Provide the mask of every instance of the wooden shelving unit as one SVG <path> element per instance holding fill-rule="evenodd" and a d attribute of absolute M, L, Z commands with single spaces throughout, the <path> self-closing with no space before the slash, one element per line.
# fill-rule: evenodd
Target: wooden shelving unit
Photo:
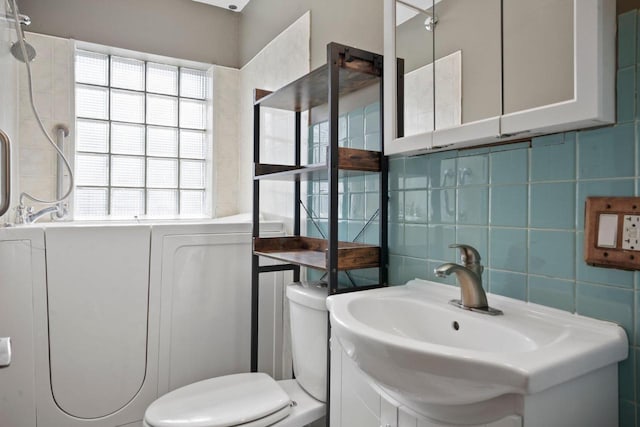
<path fill-rule="evenodd" d="M 260 273 L 289 270 L 293 272 L 294 281 L 300 281 L 300 268 L 305 267 L 325 271 L 330 294 L 387 286 L 387 228 L 388 161 L 384 154 L 384 143 L 381 139 L 380 151 L 373 151 L 339 147 L 338 142 L 339 98 L 376 84 L 380 86 L 380 127 L 383 123 L 382 82 L 383 56 L 334 43 L 327 45 L 327 63 L 299 79 L 274 92 L 256 89 L 254 107 L 254 157 L 253 212 L 252 301 L 252 334 L 251 371 L 257 371 L 258 347 L 258 302 Z M 363 173 L 379 173 L 379 246 L 342 241 L 338 241 L 338 198 L 339 180 L 343 177 Z M 259 227 L 260 197 L 260 183 L 266 180 L 292 181 L 294 185 L 294 197 L 296 201 L 293 214 L 293 236 L 280 238 L 261 238 Z M 295 163 L 291 165 L 267 164 L 260 162 L 260 109 L 264 107 L 286 110 L 295 113 Z M 306 180 L 326 180 L 328 184 L 329 207 L 327 239 L 322 239 L 302 236 L 300 203 L 301 195 L 301 182 Z M 302 133 L 301 112 L 324 105 L 328 106 L 329 141 L 325 164 L 303 165 L 301 161 L 301 145 Z M 338 288 L 338 272 L 365 268 L 378 268 L 379 284 L 345 289 Z M 266 257 L 283 262 L 277 265 L 260 266 L 259 257 Z"/>
<path fill-rule="evenodd" d="M 254 179 L 263 180 L 299 180 L 322 179 L 328 179 L 329 169 L 328 163 L 308 165 L 304 166 L 287 165 L 265 164 L 254 164 Z M 353 173 L 372 172 L 380 172 L 382 154 L 378 152 L 340 147 L 338 149 L 338 161 L 339 177 L 343 177 Z"/>
<path fill-rule="evenodd" d="M 280 238 L 255 238 L 254 243 L 254 253 L 260 255 L 286 262 L 320 270 L 327 270 L 327 260 L 328 240 L 302 236 L 292 236 Z M 371 245 L 338 241 L 338 261 L 337 270 L 342 271 L 378 267 L 380 259 L 380 247 Z"/>

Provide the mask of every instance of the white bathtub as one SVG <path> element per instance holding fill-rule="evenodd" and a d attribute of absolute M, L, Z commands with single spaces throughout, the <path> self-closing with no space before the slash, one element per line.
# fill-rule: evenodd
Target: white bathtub
<path fill-rule="evenodd" d="M 11 336 L 14 343 L 13 365 L 0 371 L 0 424 L 15 427 L 38 427 L 96 426 L 101 427 L 138 426 L 147 405 L 164 393 L 186 384 L 210 377 L 249 370 L 251 225 L 244 217 L 210 221 L 110 223 L 70 222 L 0 229 L 0 336 Z M 261 326 L 261 363 L 261 369 L 279 377 L 287 376 L 288 370 L 282 362 L 282 319 L 281 314 L 283 285 L 288 278 L 283 272 L 261 276 Z M 266 236 L 284 235 L 282 223 L 266 223 L 260 227 Z"/>

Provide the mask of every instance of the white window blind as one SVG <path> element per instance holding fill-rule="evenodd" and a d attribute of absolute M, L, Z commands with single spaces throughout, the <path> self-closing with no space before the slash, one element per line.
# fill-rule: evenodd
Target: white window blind
<path fill-rule="evenodd" d="M 77 50 L 75 64 L 76 86 L 76 186 L 74 206 L 76 218 L 132 218 L 203 217 L 206 213 L 205 202 L 208 190 L 206 177 L 208 148 L 206 135 L 207 83 L 205 71 L 81 50 Z"/>

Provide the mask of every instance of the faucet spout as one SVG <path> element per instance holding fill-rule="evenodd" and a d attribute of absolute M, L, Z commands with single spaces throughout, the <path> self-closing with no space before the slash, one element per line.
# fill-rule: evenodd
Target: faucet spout
<path fill-rule="evenodd" d="M 56 205 L 44 208 L 36 212 L 35 213 L 31 207 L 27 208 L 22 205 L 17 208 L 16 222 L 20 224 L 30 224 L 34 223 L 39 219 L 44 216 L 48 214 L 55 214 L 56 218 L 62 218 L 66 213 L 66 207 L 61 203 L 56 204 Z"/>
<path fill-rule="evenodd" d="M 445 263 L 433 270 L 437 277 L 446 277 L 453 273 L 455 274 L 460 285 L 461 295 L 461 303 L 464 308 L 487 309 L 488 305 L 486 294 L 482 286 L 482 280 L 481 275 L 471 269 L 461 265 L 453 263 Z"/>

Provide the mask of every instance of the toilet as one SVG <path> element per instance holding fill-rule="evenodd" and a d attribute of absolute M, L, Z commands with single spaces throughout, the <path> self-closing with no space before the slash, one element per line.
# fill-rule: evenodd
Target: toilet
<path fill-rule="evenodd" d="M 327 313 L 326 304 L 327 288 L 317 283 L 296 282 L 287 286 L 286 295 L 289 302 L 291 330 L 293 364 L 296 379 L 276 381 L 265 373 L 244 373 L 218 377 L 198 382 L 175 390 L 154 401 L 146 410 L 143 422 L 143 427 L 227 427 L 231 426 L 246 427 L 302 427 L 324 417 L 326 399 Z"/>

